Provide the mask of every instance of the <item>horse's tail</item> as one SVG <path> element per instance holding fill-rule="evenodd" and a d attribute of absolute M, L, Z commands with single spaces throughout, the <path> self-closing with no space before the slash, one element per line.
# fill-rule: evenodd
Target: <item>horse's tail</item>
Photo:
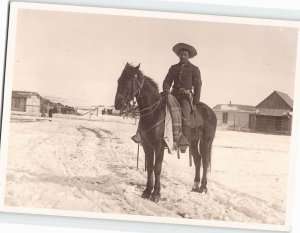
<path fill-rule="evenodd" d="M 211 172 L 212 157 L 212 152 L 213 146 L 212 148 L 213 141 L 215 137 L 216 129 L 217 121 L 216 117 L 215 120 L 213 117 L 213 128 L 211 138 L 212 136 L 211 143 L 209 153 L 209 169 Z M 215 114 L 214 115 L 215 117 Z"/>
<path fill-rule="evenodd" d="M 206 139 L 202 138 L 202 141 L 200 141 L 200 149 L 202 164 L 210 171 L 211 171 L 212 157 L 212 147 L 213 137 L 207 137 Z"/>
<path fill-rule="evenodd" d="M 208 167 L 209 172 L 211 172 L 212 158 L 212 146 L 211 144 L 210 149 L 208 154 L 209 158 L 208 161 L 209 159 L 208 164 L 209 164 Z"/>

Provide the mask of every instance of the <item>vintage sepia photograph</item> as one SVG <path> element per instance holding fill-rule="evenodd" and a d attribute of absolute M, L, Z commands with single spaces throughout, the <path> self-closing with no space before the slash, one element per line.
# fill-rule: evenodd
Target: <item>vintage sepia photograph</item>
<path fill-rule="evenodd" d="M 234 227 L 253 229 L 286 230 L 291 227 L 290 217 L 293 174 L 293 160 L 296 152 L 292 150 L 295 82 L 296 81 L 299 22 L 265 19 L 238 18 L 165 12 L 157 12 L 13 2 L 10 9 L 5 79 L 4 102 L 1 136 L 2 177 L 4 185 L 1 189 L 4 203 L 3 211 L 55 215 L 209 226 Z"/>

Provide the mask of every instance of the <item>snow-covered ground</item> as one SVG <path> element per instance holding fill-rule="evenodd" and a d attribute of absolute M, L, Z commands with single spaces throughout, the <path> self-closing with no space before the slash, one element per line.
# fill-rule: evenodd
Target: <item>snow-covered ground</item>
<path fill-rule="evenodd" d="M 125 119 L 115 116 L 92 116 L 91 121 L 78 116 L 55 115 L 53 119 L 18 115 L 12 115 L 12 121 L 10 129 L 6 192 L 5 202 L 7 206 L 42 208 L 142 215 L 242 222 L 270 224 L 284 224 L 288 170 L 290 136 L 270 135 L 218 130 L 214 141 L 211 171 L 208 176 L 208 194 L 202 194 L 191 192 L 194 175 L 194 167 L 190 169 L 187 155 L 182 153 L 180 161 L 175 154 L 171 155 L 165 152 L 162 175 L 161 201 L 156 203 L 140 198 L 146 182 L 146 174 L 144 170 L 144 153 L 140 152 L 139 169 L 136 168 L 136 159 L 137 145 L 132 142 L 130 138 L 135 132 L 137 127 L 133 119 Z"/>

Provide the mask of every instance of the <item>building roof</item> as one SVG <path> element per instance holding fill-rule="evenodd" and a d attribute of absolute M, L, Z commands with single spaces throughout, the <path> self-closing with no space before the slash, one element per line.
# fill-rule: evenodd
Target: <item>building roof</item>
<path fill-rule="evenodd" d="M 256 107 L 258 108 L 262 107 L 261 105 L 268 99 L 275 94 L 276 95 L 280 97 L 292 111 L 293 109 L 293 101 L 287 94 L 274 90 L 276 91 L 274 91 L 267 97 L 259 103 Z"/>
<path fill-rule="evenodd" d="M 12 97 L 21 97 L 26 98 L 34 95 L 35 96 L 40 97 L 38 98 L 42 98 L 37 92 L 21 91 L 12 91 Z"/>
<path fill-rule="evenodd" d="M 214 111 L 229 112 L 255 112 L 256 109 L 255 106 L 245 105 L 229 104 L 217 104 L 213 109 Z"/>
<path fill-rule="evenodd" d="M 256 110 L 256 114 L 258 115 L 271 116 L 279 116 L 292 115 L 292 112 L 288 111 L 290 110 L 280 109 L 270 109 L 264 108 L 260 108 Z"/>
<path fill-rule="evenodd" d="M 12 97 L 19 98 L 27 98 L 31 96 L 36 96 L 44 101 L 43 102 L 43 103 L 53 105 L 51 106 L 55 106 L 67 108 L 70 109 L 75 107 L 67 106 L 69 105 L 64 105 L 58 102 L 58 103 L 54 100 L 47 97 L 47 98 L 42 97 L 39 93 L 35 92 L 25 91 L 12 91 Z"/>
<path fill-rule="evenodd" d="M 291 107 L 293 110 L 293 101 L 287 94 L 277 91 L 273 91 L 276 93 Z"/>

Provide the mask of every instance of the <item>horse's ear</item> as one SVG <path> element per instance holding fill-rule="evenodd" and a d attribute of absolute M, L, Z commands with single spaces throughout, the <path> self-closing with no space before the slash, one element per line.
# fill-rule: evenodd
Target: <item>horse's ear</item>
<path fill-rule="evenodd" d="M 140 67 L 140 62 L 139 65 L 134 68 L 138 71 Z"/>
<path fill-rule="evenodd" d="M 130 65 L 127 61 L 125 68 L 128 68 Z"/>

